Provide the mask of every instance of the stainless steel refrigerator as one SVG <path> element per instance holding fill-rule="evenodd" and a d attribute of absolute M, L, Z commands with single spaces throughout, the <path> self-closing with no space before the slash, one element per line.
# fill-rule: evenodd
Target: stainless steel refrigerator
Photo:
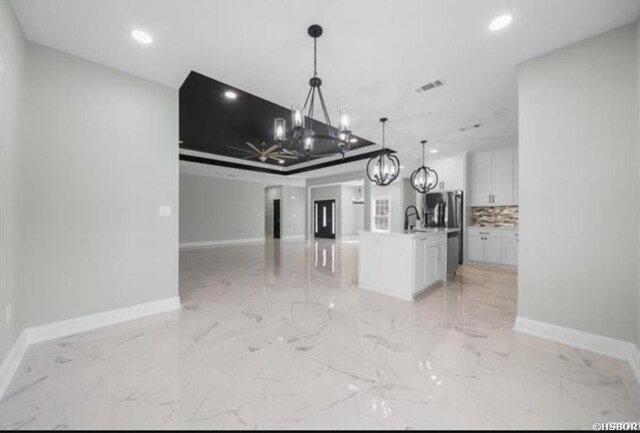
<path fill-rule="evenodd" d="M 458 265 L 463 263 L 463 191 L 446 191 L 442 192 L 433 192 L 422 195 L 422 217 L 421 222 L 423 228 L 436 227 L 457 228 L 456 232 L 449 233 L 448 238 L 448 255 L 447 270 L 448 274 L 455 274 Z"/>

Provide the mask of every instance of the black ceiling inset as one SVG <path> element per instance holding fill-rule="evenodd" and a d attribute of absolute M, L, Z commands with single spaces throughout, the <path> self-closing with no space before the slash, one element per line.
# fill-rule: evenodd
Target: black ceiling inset
<path fill-rule="evenodd" d="M 178 155 L 181 161 L 193 162 L 202 164 L 249 170 L 251 171 L 282 175 L 292 175 L 314 170 L 357 161 L 370 158 L 378 154 L 380 150 L 372 150 L 374 151 L 350 155 L 347 154 L 344 158 L 330 160 L 312 165 L 302 164 L 296 166 L 286 171 L 280 171 L 265 165 L 264 167 L 232 162 L 224 160 L 205 158 L 198 156 L 183 154 Z M 395 151 L 388 151 L 392 153 Z"/>
<path fill-rule="evenodd" d="M 234 158 L 238 158 L 238 164 L 249 170 L 256 170 L 256 166 L 242 163 L 249 154 L 232 148 L 252 150 L 244 143 L 249 142 L 260 148 L 260 143 L 266 142 L 268 146 L 273 144 L 273 122 L 276 117 L 283 117 L 290 125 L 290 109 L 281 106 L 193 71 L 192 70 L 179 90 L 179 132 L 181 148 Z M 283 160 L 283 165 L 275 160 L 266 160 L 269 165 L 290 167 L 307 163 L 305 158 Z M 328 143 L 317 143 L 313 153 L 322 154 L 337 150 Z M 358 149 L 375 144 L 355 135 L 357 142 L 351 144 L 351 150 Z M 226 91 L 232 91 L 238 96 L 234 100 L 225 97 Z M 303 171 L 319 168 L 325 164 L 319 164 L 314 166 L 305 165 Z M 339 164 L 354 159 L 347 158 L 333 161 L 331 165 Z M 321 132 L 323 127 L 329 129 L 324 123 L 313 120 L 318 125 L 323 125 L 315 129 Z M 259 162 L 256 157 L 250 161 Z M 285 174 L 291 174 L 292 169 Z"/>

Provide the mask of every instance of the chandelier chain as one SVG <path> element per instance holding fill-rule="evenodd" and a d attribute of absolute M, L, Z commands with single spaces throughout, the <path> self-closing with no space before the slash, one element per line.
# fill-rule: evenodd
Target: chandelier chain
<path fill-rule="evenodd" d="M 314 77 L 317 77 L 317 38 L 314 38 Z"/>
<path fill-rule="evenodd" d="M 386 144 L 385 135 L 386 137 L 385 128 L 385 123 L 387 123 L 383 121 L 382 124 L 382 146 L 384 150 L 386 148 Z"/>

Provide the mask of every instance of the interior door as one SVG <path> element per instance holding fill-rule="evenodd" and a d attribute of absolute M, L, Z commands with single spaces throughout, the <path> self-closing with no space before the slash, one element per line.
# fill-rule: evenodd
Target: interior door
<path fill-rule="evenodd" d="M 280 239 L 280 199 L 275 199 L 273 202 L 273 218 L 274 226 L 273 231 L 274 235 L 274 239 Z"/>
<path fill-rule="evenodd" d="M 322 200 L 314 202 L 314 237 L 335 239 L 336 226 L 335 228 L 336 221 L 335 214 L 335 200 Z"/>

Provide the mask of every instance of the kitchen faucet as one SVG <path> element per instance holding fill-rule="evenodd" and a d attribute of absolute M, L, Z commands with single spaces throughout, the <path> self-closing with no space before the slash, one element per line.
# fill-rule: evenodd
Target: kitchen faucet
<path fill-rule="evenodd" d="M 413 210 L 413 215 L 415 215 L 416 219 L 416 221 L 420 221 L 419 211 L 418 210 L 414 205 L 410 205 L 405 209 L 404 222 L 404 229 L 405 231 L 409 229 L 409 216 L 411 216 L 409 213 L 410 210 Z"/>

